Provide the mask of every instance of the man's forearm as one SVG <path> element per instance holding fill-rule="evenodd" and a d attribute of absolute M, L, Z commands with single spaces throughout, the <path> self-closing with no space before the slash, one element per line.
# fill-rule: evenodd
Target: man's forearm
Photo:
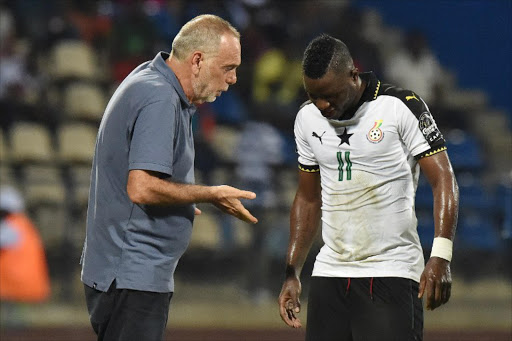
<path fill-rule="evenodd" d="M 453 240 L 455 235 L 458 217 L 459 199 L 459 193 L 457 184 L 454 177 L 450 177 L 433 188 L 434 206 L 435 237 L 441 237 Z"/>
<path fill-rule="evenodd" d="M 296 198 L 292 206 L 290 224 L 290 239 L 287 256 L 286 267 L 286 277 L 299 277 L 308 254 L 316 236 L 319 228 L 320 212 L 321 201 L 309 202 L 300 198 Z"/>
<path fill-rule="evenodd" d="M 213 191 L 213 187 L 198 185 L 174 183 L 169 181 L 161 180 L 165 183 L 161 186 L 153 187 L 148 192 L 146 203 L 150 204 L 157 205 L 179 205 L 214 201 L 213 200 L 214 196 Z"/>
<path fill-rule="evenodd" d="M 128 181 L 127 187 L 130 198 L 133 202 L 138 204 L 161 205 L 182 205 L 203 202 L 211 202 L 215 195 L 215 188 L 206 186 L 176 183 L 171 181 L 164 180 L 153 174 L 145 171 L 131 171 Z"/>

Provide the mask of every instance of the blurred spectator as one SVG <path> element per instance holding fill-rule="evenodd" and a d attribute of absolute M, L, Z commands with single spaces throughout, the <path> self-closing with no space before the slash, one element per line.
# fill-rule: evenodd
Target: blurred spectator
<path fill-rule="evenodd" d="M 406 33 L 404 44 L 402 49 L 396 51 L 388 60 L 386 66 L 386 76 L 389 82 L 395 84 L 400 87 L 410 89 L 420 95 L 428 105 L 431 111 L 436 113 L 436 122 L 441 130 L 448 131 L 452 129 L 468 129 L 467 111 L 451 106 L 446 106 L 446 97 L 451 92 L 443 91 L 443 81 L 444 73 L 438 60 L 431 52 L 427 39 L 423 32 L 419 30 L 412 30 Z"/>
<path fill-rule="evenodd" d="M 0 299 L 2 303 L 2 325 L 7 326 L 18 325 L 21 321 L 17 313 L 22 303 L 35 303 L 44 301 L 50 297 L 50 285 L 45 253 L 38 231 L 28 216 L 24 214 L 24 201 L 19 192 L 11 187 L 0 187 Z"/>
<path fill-rule="evenodd" d="M 157 30 L 158 41 L 162 43 L 162 46 L 157 49 L 164 50 L 171 46 L 173 38 L 174 38 L 185 21 L 183 19 L 184 1 L 180 0 L 146 0 L 144 6 L 144 10 Z"/>
<path fill-rule="evenodd" d="M 13 16 L 10 10 L 3 7 L 0 11 L 0 110 L 3 113 L 0 116 L 0 124 L 3 129 L 7 130 L 13 121 L 21 119 L 30 119 L 35 117 L 34 111 L 30 107 L 37 99 L 37 94 L 39 89 L 39 85 L 35 77 L 30 74 L 29 69 L 30 64 L 28 63 L 29 53 L 27 42 L 19 39 L 16 30 L 16 24 Z"/>
<path fill-rule="evenodd" d="M 254 63 L 253 76 L 252 101 L 253 107 L 253 119 L 269 123 L 275 127 L 282 131 L 289 131 L 293 125 L 294 117 L 293 112 L 300 104 L 305 99 L 303 95 L 302 86 L 302 78 L 300 58 L 295 52 L 297 52 L 297 47 L 291 43 L 291 37 L 287 37 L 283 32 L 280 33 L 274 32 L 274 38 L 273 47 L 264 52 Z"/>
<path fill-rule="evenodd" d="M 107 39 L 110 33 L 112 24 L 110 15 L 112 14 L 110 9 L 105 6 L 98 6 L 96 2 L 82 1 L 75 1 L 77 0 L 69 2 L 66 15 L 69 19 L 71 24 L 77 29 L 81 40 L 93 46 L 105 48 L 106 46 Z"/>
<path fill-rule="evenodd" d="M 400 87 L 410 89 L 415 92 L 424 99 L 424 101 L 430 105 L 434 105 L 437 101 L 436 94 L 441 83 L 440 76 L 442 72 L 440 65 L 436 57 L 431 53 L 426 36 L 419 30 L 411 30 L 406 34 L 403 49 L 397 50 L 395 54 L 388 59 L 385 67 L 387 72 L 386 76 L 389 82 L 395 84 Z"/>
<path fill-rule="evenodd" d="M 110 38 L 110 55 L 113 71 L 113 78 L 118 84 L 137 66 L 146 60 L 148 56 L 153 55 L 155 51 L 155 46 L 158 40 L 157 30 L 144 10 L 142 1 L 125 1 L 117 0 L 117 8 L 113 23 L 112 32 Z"/>
<path fill-rule="evenodd" d="M 252 230 L 252 236 L 250 248 L 247 253 L 249 259 L 244 260 L 246 264 L 251 264 L 246 273 L 247 289 L 250 296 L 256 303 L 270 297 L 269 287 L 271 280 L 270 268 L 271 260 L 268 239 L 269 232 L 279 227 L 274 223 L 275 215 L 278 210 L 278 193 L 275 181 L 277 177 L 274 171 L 275 167 L 283 162 L 283 140 L 278 130 L 269 124 L 262 122 L 248 121 L 241 134 L 240 141 L 237 147 L 236 152 L 238 163 L 236 170 L 237 179 L 244 188 L 257 194 L 256 199 L 246 203 L 246 207 L 252 212 L 259 217 L 259 222 Z M 286 241 L 282 248 L 286 248 Z"/>
<path fill-rule="evenodd" d="M 341 12 L 334 12 L 338 14 L 338 21 L 333 30 L 335 36 L 339 36 L 341 40 L 345 42 L 349 46 L 353 47 L 351 50 L 353 57 L 355 66 L 362 72 L 366 72 L 373 71 L 376 75 L 381 75 L 382 69 L 380 53 L 376 45 L 364 38 L 362 29 L 363 25 L 363 13 L 354 7 L 343 7 Z"/>

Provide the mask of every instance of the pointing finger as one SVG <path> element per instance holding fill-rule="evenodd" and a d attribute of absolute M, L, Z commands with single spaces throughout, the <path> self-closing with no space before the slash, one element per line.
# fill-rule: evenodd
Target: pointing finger
<path fill-rule="evenodd" d="M 241 219 L 249 223 L 256 224 L 258 221 L 258 219 L 251 214 L 246 208 L 242 206 L 242 209 L 240 209 L 240 219 Z"/>
<path fill-rule="evenodd" d="M 234 206 L 235 210 L 233 214 L 234 215 L 238 218 L 248 223 L 250 223 L 254 224 L 258 222 L 258 219 L 253 216 L 243 205 L 240 201 L 237 201 L 236 205 Z"/>
<path fill-rule="evenodd" d="M 239 198 L 246 199 L 254 199 L 256 198 L 256 194 L 254 192 L 241 190 L 239 194 Z"/>

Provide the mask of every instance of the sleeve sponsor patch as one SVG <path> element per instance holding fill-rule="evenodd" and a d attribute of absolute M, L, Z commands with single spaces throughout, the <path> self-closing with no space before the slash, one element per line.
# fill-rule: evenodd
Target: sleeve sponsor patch
<path fill-rule="evenodd" d="M 423 135 L 427 141 L 431 146 L 436 146 L 440 144 L 444 144 L 444 139 L 442 134 L 438 128 L 430 112 L 424 111 L 419 117 L 419 128 Z"/>

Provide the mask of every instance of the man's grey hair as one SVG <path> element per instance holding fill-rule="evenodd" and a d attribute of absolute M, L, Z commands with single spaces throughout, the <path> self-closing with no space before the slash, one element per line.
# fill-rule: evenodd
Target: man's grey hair
<path fill-rule="evenodd" d="M 200 15 L 192 19 L 184 25 L 174 39 L 172 45 L 172 52 L 174 57 L 181 61 L 194 51 L 198 50 L 204 52 L 211 53 L 215 53 L 218 49 L 222 35 L 226 33 L 230 33 L 237 38 L 240 39 L 240 33 L 227 21 L 215 15 L 206 14 L 204 15 Z"/>

